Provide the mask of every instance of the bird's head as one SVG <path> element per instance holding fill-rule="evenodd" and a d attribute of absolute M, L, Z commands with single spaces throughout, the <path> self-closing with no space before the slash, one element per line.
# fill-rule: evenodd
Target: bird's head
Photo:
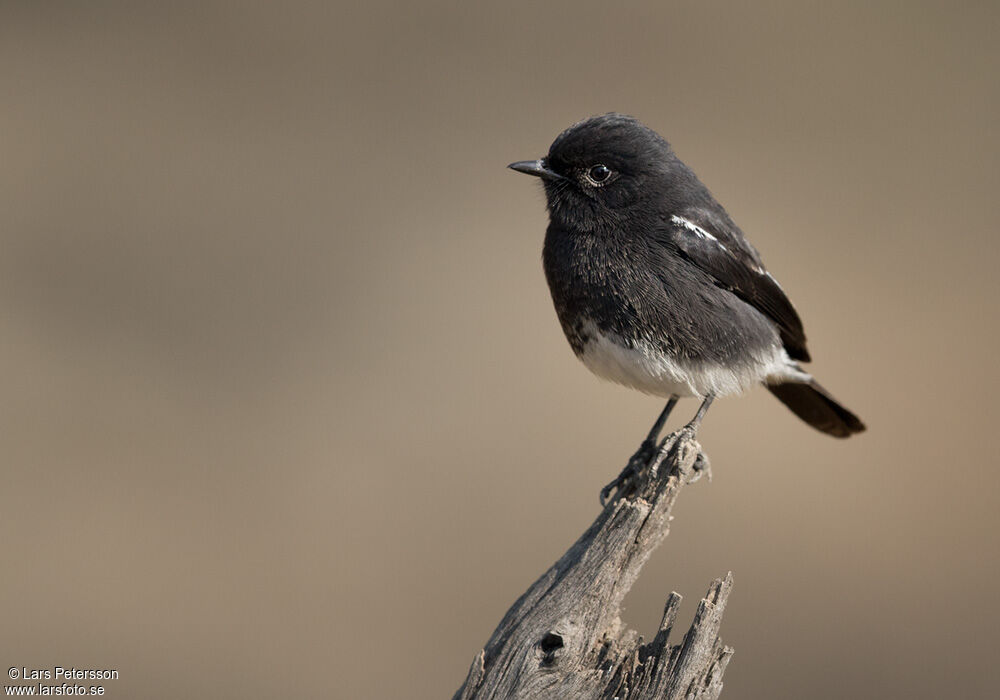
<path fill-rule="evenodd" d="M 636 214 L 648 210 L 658 192 L 662 199 L 677 161 L 665 139 L 632 117 L 613 113 L 586 119 L 567 129 L 554 140 L 547 155 L 538 160 L 512 163 L 509 168 L 541 178 L 544 184 L 549 212 L 553 222 L 574 230 L 591 231 L 620 226 Z"/>

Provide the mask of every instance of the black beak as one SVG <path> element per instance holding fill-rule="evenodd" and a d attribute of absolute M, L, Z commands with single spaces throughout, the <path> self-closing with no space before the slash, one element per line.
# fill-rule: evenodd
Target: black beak
<path fill-rule="evenodd" d="M 509 168 L 519 172 L 535 176 L 547 180 L 557 180 L 565 178 L 547 167 L 543 159 L 531 161 L 521 161 L 510 164 Z"/>

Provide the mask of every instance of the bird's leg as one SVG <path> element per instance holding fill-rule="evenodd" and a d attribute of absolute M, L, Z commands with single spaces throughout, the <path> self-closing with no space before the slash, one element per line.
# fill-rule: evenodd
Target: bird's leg
<path fill-rule="evenodd" d="M 655 458 L 650 465 L 651 472 L 655 474 L 658 468 L 678 442 L 682 440 L 693 441 L 703 419 L 714 399 L 715 395 L 709 392 L 705 397 L 694 417 L 678 432 L 676 441 L 666 439 L 660 444 Z M 711 479 L 710 465 L 706 456 L 700 451 L 692 467 L 694 474 L 688 479 L 689 483 L 697 480 L 706 472 Z"/>
<path fill-rule="evenodd" d="M 692 432 L 692 437 L 696 433 L 707 411 L 715 398 L 714 394 L 709 393 L 705 397 L 696 414 L 689 423 L 685 426 L 684 430 L 688 430 Z"/>
<path fill-rule="evenodd" d="M 641 444 L 639 448 L 616 479 L 604 487 L 600 493 L 600 501 L 603 508 L 611 492 L 620 487 L 632 479 L 648 466 L 649 462 L 657 454 L 659 436 L 672 410 L 679 399 L 677 395 L 672 395 L 651 429 L 647 437 Z"/>

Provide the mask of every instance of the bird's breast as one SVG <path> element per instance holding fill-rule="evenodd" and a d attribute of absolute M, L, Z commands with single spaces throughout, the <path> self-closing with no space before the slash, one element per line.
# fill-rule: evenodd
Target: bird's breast
<path fill-rule="evenodd" d="M 691 396 L 699 394 L 688 371 L 672 357 L 646 343 L 629 343 L 617 336 L 600 331 L 594 322 L 587 320 L 580 323 L 580 349 L 576 351 L 577 356 L 589 370 L 599 377 L 652 395 L 667 397 L 672 395 Z"/>
<path fill-rule="evenodd" d="M 656 396 L 722 394 L 736 393 L 763 379 L 782 359 L 776 332 L 760 313 L 703 279 L 701 272 L 677 258 L 668 256 L 652 257 L 639 243 L 564 231 L 549 227 L 543 255 L 546 276 L 561 326 L 576 355 L 595 375 Z"/>

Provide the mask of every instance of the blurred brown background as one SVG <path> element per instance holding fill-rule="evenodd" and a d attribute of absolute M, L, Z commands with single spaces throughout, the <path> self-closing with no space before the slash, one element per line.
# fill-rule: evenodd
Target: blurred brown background
<path fill-rule="evenodd" d="M 712 578 L 733 569 L 737 581 L 722 633 L 735 648 L 725 698 L 995 698 L 995 635 L 1000 616 L 996 427 L 997 259 L 1000 68 L 996 3 L 765 3 L 751 7 L 705 3 L 331 4 L 7 3 L 0 4 L 0 355 L 3 365 L 0 660 L 6 666 L 119 668 L 108 697 L 448 698 L 507 607 L 592 522 L 600 486 L 616 474 L 658 412 L 661 402 L 594 379 L 574 360 L 555 319 L 539 263 L 545 216 L 539 185 L 504 169 L 509 161 L 542 155 L 557 132 L 582 117 L 611 110 L 633 113 L 667 136 L 751 237 L 804 316 L 819 378 L 867 420 L 871 432 L 843 443 L 810 431 L 763 390 L 715 405 L 701 435 L 716 475 L 683 493 L 671 534 L 629 596 L 625 620 L 648 636 L 671 589 L 684 593 L 687 619 Z"/>

